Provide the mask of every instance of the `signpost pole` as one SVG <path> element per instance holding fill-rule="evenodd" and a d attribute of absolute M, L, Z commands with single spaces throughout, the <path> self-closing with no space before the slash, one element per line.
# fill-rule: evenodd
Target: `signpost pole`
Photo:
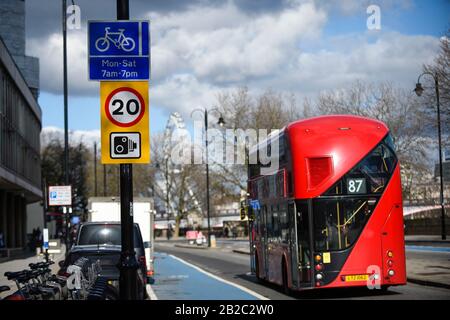
<path fill-rule="evenodd" d="M 69 185 L 69 157 L 68 134 L 68 95 L 67 72 L 67 1 L 63 0 L 62 4 L 63 26 L 62 25 L 63 33 L 63 78 L 64 100 L 64 177 L 65 185 Z M 65 236 L 66 250 L 66 258 L 68 253 L 69 247 L 69 239 L 68 214 L 64 216 L 65 222 L 65 230 L 66 238 Z"/>
<path fill-rule="evenodd" d="M 137 289 L 137 270 L 139 266 L 135 256 L 134 245 L 133 203 L 132 164 L 120 164 L 120 191 L 121 213 L 121 251 L 121 256 L 119 264 L 120 274 L 120 279 L 119 283 L 120 287 L 120 298 L 123 300 L 135 300 L 138 298 Z M 117 0 L 117 20 L 129 20 L 129 0 Z"/>

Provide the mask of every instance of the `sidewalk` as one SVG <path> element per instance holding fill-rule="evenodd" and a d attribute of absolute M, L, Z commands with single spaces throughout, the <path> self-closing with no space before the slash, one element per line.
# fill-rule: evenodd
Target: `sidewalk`
<path fill-rule="evenodd" d="M 406 257 L 407 279 L 410 282 L 425 285 L 450 289 L 450 251 L 434 251 L 437 250 L 448 250 L 448 247 L 424 245 L 420 247 L 406 245 Z"/>
<path fill-rule="evenodd" d="M 44 261 L 44 256 L 38 255 L 34 255 L 30 257 L 21 258 L 10 260 L 0 263 L 0 285 L 7 285 L 11 287 L 10 291 L 0 293 L 0 299 L 1 299 L 8 295 L 17 290 L 16 284 L 12 281 L 7 280 L 7 279 L 4 275 L 5 272 L 10 271 L 20 271 L 24 269 L 29 269 L 29 263 L 33 263 L 40 262 Z M 65 247 L 66 246 L 62 245 L 60 254 L 56 254 L 53 258 L 54 264 L 50 266 L 53 273 L 56 273 L 59 269 L 58 262 L 64 259 L 65 251 Z"/>

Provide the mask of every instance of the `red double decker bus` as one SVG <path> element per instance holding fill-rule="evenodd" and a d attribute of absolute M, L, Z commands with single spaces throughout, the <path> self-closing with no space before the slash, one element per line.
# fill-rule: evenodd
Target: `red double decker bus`
<path fill-rule="evenodd" d="M 390 286 L 406 284 L 403 212 L 399 162 L 396 157 L 392 138 L 386 125 L 379 121 L 356 116 L 337 115 L 316 117 L 292 123 L 250 150 L 249 157 L 259 156 L 261 152 L 273 151 L 278 144 L 278 168 L 272 170 L 260 163 L 248 166 L 248 199 L 251 222 L 251 245 L 252 269 L 257 278 L 281 285 L 285 291 L 319 288 L 366 286 L 385 289 Z"/>

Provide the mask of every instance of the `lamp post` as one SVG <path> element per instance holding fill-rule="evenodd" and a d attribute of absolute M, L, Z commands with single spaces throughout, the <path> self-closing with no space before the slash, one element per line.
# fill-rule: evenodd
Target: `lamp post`
<path fill-rule="evenodd" d="M 437 107 L 437 113 L 438 135 L 439 159 L 439 164 L 440 186 L 440 194 L 441 216 L 441 234 L 442 240 L 446 240 L 445 210 L 444 203 L 444 198 L 443 175 L 442 154 L 441 131 L 440 108 L 439 91 L 438 74 L 433 74 L 429 72 L 423 72 L 418 78 L 416 86 L 414 90 L 417 96 L 421 96 L 424 90 L 420 82 L 420 78 L 424 75 L 429 75 L 434 78 L 435 86 L 436 97 Z"/>
<path fill-rule="evenodd" d="M 170 213 L 169 206 L 170 208 L 169 188 L 170 188 L 169 181 L 169 168 L 168 170 L 169 156 L 167 155 L 166 154 L 164 158 L 165 162 L 165 170 L 166 190 L 166 204 L 167 224 L 167 239 L 170 240 L 170 235 L 171 237 L 170 231 L 171 233 L 170 226 L 170 216 L 169 211 Z"/>
<path fill-rule="evenodd" d="M 67 68 L 67 0 L 62 0 L 62 13 L 63 23 L 62 27 L 63 35 L 63 76 L 64 118 L 64 179 L 64 183 L 66 186 L 69 185 L 69 149 L 68 138 L 69 140 L 68 131 L 68 91 Z M 65 222 L 65 235 L 66 250 L 65 254 L 67 258 L 68 253 L 69 237 L 69 217 L 68 213 L 64 216 Z"/>
<path fill-rule="evenodd" d="M 208 129 L 208 110 L 205 108 L 204 110 L 196 109 L 191 112 L 191 118 L 194 112 L 201 112 L 204 116 L 205 139 L 206 165 L 206 195 L 207 213 L 208 235 L 208 247 L 211 247 L 211 238 L 210 215 L 210 204 L 209 185 L 209 181 L 208 146 L 208 137 L 207 133 Z M 217 124 L 221 126 L 221 127 L 225 125 L 225 122 L 220 112 L 217 108 L 209 110 L 211 111 L 215 111 L 219 113 L 219 118 Z"/>

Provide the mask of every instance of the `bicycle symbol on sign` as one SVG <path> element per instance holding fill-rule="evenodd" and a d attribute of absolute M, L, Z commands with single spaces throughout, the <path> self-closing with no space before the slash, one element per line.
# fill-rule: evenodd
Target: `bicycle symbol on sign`
<path fill-rule="evenodd" d="M 127 37 L 123 34 L 125 29 L 118 29 L 118 32 L 109 32 L 110 27 L 105 27 L 105 33 L 104 37 L 98 38 L 95 43 L 95 46 L 98 51 L 103 52 L 107 51 L 110 46 L 110 41 L 119 49 L 123 49 L 126 53 L 132 51 L 135 47 L 135 41 L 131 37 Z"/>

